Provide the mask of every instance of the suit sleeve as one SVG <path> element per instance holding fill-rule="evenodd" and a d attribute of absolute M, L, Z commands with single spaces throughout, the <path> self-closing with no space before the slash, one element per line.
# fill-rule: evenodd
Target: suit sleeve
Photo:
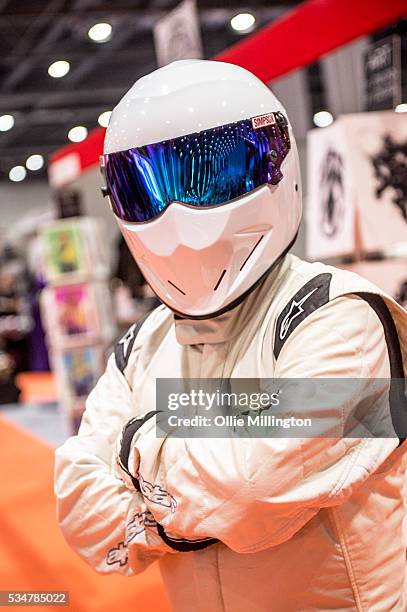
<path fill-rule="evenodd" d="M 162 440 L 156 439 L 154 419 L 147 421 L 136 433 L 133 440 L 134 475 L 150 487 L 158 487 L 174 500 L 171 508 L 163 506 L 146 491 L 144 497 L 147 506 L 168 537 L 175 542 L 195 542 L 202 538 L 217 538 L 238 553 L 258 551 L 283 542 L 291 537 L 322 508 L 342 504 L 378 468 L 397 445 L 397 438 L 345 437 L 337 431 L 331 432 L 327 413 L 339 423 L 344 423 L 357 402 L 361 389 L 358 385 L 358 392 L 344 403 L 333 396 L 328 411 L 324 408 L 317 416 L 324 431 L 331 434 L 315 438 L 277 438 L 183 439 L 169 438 Z M 285 344 L 278 360 L 274 378 L 313 378 L 328 377 L 360 378 L 362 387 L 369 387 L 369 379 L 383 377 L 382 384 L 376 380 L 374 393 L 385 396 L 388 391 L 389 364 L 383 328 L 376 314 L 365 302 L 354 296 L 335 299 L 314 312 L 297 327 Z"/>
<path fill-rule="evenodd" d="M 55 490 L 58 520 L 66 540 L 79 555 L 99 572 L 117 572 L 127 575 L 143 571 L 149 564 L 168 550 L 156 532 L 156 524 L 140 493 L 126 488 L 120 479 L 115 476 L 114 468 L 115 442 L 125 422 L 134 415 L 131 392 L 125 377 L 116 365 L 113 354 L 109 360 L 106 371 L 89 396 L 78 435 L 69 438 L 55 453 Z"/>

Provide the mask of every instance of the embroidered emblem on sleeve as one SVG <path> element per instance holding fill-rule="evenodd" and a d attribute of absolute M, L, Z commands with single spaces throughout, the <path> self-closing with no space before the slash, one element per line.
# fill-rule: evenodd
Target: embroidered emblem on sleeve
<path fill-rule="evenodd" d="M 119 370 L 123 373 L 128 363 L 133 347 L 136 338 L 141 328 L 147 317 L 151 313 L 146 313 L 148 314 L 141 318 L 137 323 L 133 324 L 117 343 L 114 349 L 116 364 Z"/>
<path fill-rule="evenodd" d="M 122 540 L 117 546 L 110 549 L 107 554 L 106 563 L 109 565 L 120 564 L 118 565 L 122 566 L 126 565 L 128 561 L 128 547 Z"/>
<path fill-rule="evenodd" d="M 290 335 L 303 320 L 317 309 L 329 301 L 329 291 L 332 273 L 323 273 L 318 275 L 306 283 L 290 300 L 280 314 L 277 320 L 274 342 L 274 355 L 277 360 L 284 344 Z"/>

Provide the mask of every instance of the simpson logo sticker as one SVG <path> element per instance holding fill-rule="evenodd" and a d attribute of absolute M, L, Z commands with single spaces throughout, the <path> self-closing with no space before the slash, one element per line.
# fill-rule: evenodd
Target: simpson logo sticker
<path fill-rule="evenodd" d="M 267 126 L 274 125 L 276 122 L 275 118 L 274 113 L 266 113 L 268 114 L 261 115 L 251 118 L 252 126 L 254 129 L 258 129 Z"/>
<path fill-rule="evenodd" d="M 329 273 L 323 273 L 318 275 L 305 284 L 290 300 L 278 317 L 275 334 L 274 347 L 274 354 L 277 359 L 285 342 L 291 334 L 304 319 L 329 301 L 329 291 L 332 275 Z"/>

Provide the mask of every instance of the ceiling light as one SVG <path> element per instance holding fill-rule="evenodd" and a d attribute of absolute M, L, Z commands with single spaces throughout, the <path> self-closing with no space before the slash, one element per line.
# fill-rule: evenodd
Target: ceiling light
<path fill-rule="evenodd" d="M 395 112 L 401 113 L 406 112 L 407 112 L 407 103 L 400 103 L 402 104 L 398 104 L 395 108 Z"/>
<path fill-rule="evenodd" d="M 110 39 L 112 32 L 112 26 L 108 23 L 97 23 L 90 28 L 88 32 L 89 38 L 95 42 L 101 43 L 106 42 Z"/>
<path fill-rule="evenodd" d="M 256 19 L 254 15 L 250 13 L 239 13 L 230 20 L 230 24 L 233 30 L 244 33 L 249 31 L 253 29 Z"/>
<path fill-rule="evenodd" d="M 313 121 L 316 127 L 326 127 L 332 124 L 333 122 L 333 118 L 332 114 L 328 111 L 320 111 L 316 113 L 315 113 L 313 117 Z"/>
<path fill-rule="evenodd" d="M 70 70 L 70 63 L 67 61 L 63 60 L 59 60 L 54 62 L 50 65 L 48 69 L 48 73 L 51 77 L 56 78 L 60 78 L 66 75 Z"/>
<path fill-rule="evenodd" d="M 107 111 L 103 112 L 99 115 L 98 120 L 99 125 L 103 127 L 107 127 L 108 126 L 111 114 L 111 111 Z"/>
<path fill-rule="evenodd" d="M 19 182 L 25 179 L 27 173 L 26 172 L 26 168 L 25 170 L 24 166 L 19 165 L 12 168 L 9 173 L 9 179 L 14 182 Z"/>
<path fill-rule="evenodd" d="M 39 170 L 43 167 L 44 163 L 44 159 L 42 155 L 38 154 L 33 154 L 27 158 L 25 165 L 28 170 L 35 171 Z"/>
<path fill-rule="evenodd" d="M 68 139 L 72 141 L 73 142 L 78 142 L 82 141 L 87 137 L 88 131 L 86 127 L 82 126 L 76 126 L 72 128 L 71 128 L 68 133 Z"/>
<path fill-rule="evenodd" d="M 13 115 L 7 114 L 0 116 L 0 131 L 4 132 L 10 130 L 14 125 L 15 121 Z"/>

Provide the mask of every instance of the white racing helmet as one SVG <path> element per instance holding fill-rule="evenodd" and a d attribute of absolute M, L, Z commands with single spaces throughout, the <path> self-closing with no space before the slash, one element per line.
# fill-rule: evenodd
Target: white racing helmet
<path fill-rule="evenodd" d="M 235 65 L 213 61 L 186 60 L 175 62 L 138 80 L 113 110 L 106 135 L 101 167 L 107 184 L 102 193 L 107 195 L 124 237 L 145 278 L 162 302 L 181 316 L 200 319 L 215 316 L 237 305 L 261 280 L 289 249 L 296 237 L 301 216 L 301 187 L 298 155 L 293 134 L 284 109 L 269 88 L 248 71 Z"/>

